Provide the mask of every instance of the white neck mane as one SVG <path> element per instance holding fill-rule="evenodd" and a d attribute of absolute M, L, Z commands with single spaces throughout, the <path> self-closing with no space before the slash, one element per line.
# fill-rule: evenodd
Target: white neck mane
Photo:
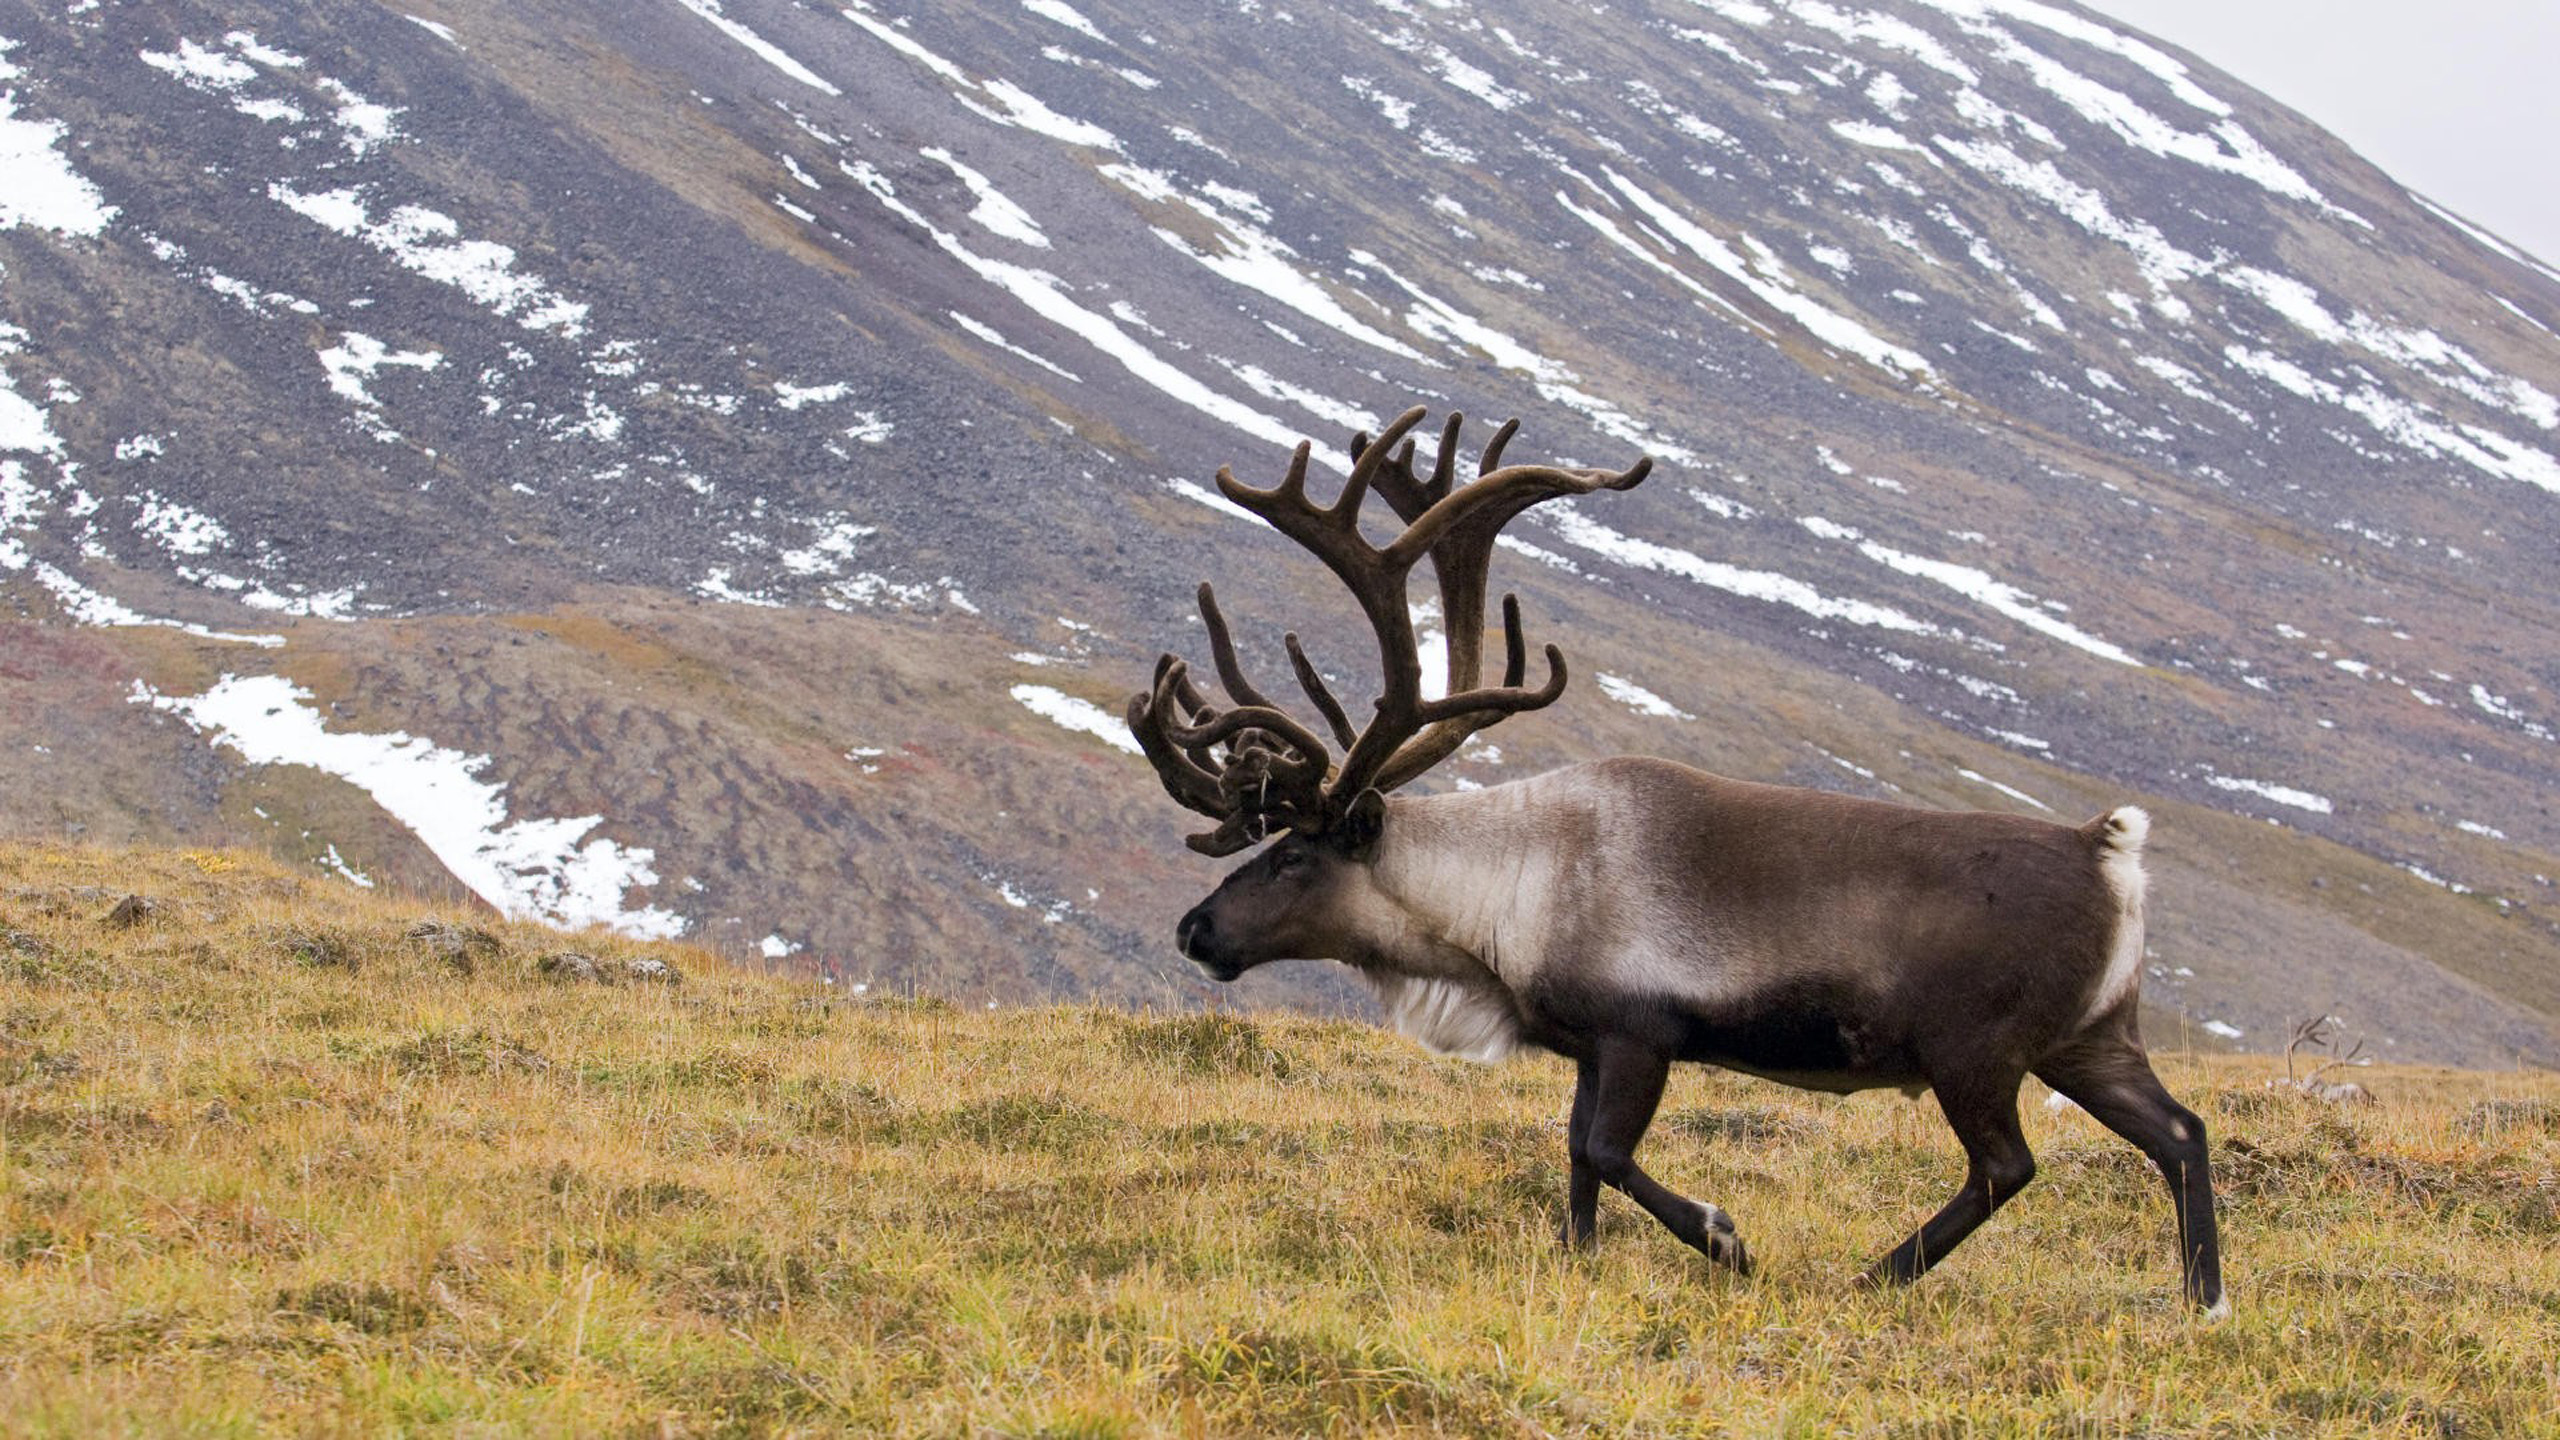
<path fill-rule="evenodd" d="M 1365 968 L 1359 972 L 1375 992 L 1394 1029 L 1432 1052 L 1489 1064 L 1507 1059 L 1522 1046 L 1518 1019 L 1508 992 L 1495 982 L 1473 983 L 1453 979 L 1421 977 Z"/>

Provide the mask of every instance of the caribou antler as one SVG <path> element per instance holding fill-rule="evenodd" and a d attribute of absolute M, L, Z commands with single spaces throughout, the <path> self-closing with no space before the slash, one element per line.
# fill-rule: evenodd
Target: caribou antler
<path fill-rule="evenodd" d="M 1649 456 L 1617 472 L 1499 463 L 1518 421 L 1506 423 L 1482 450 L 1474 482 L 1459 487 L 1453 473 L 1462 415 L 1448 415 L 1430 477 L 1416 476 L 1409 434 L 1427 412 L 1415 406 L 1373 439 L 1364 432 L 1352 439 L 1350 475 L 1333 503 L 1319 506 L 1305 495 L 1311 445 L 1301 442 L 1281 483 L 1267 491 L 1246 486 L 1223 466 L 1215 477 L 1224 496 L 1293 539 L 1330 568 L 1358 602 L 1377 640 L 1383 681 L 1374 714 L 1357 732 L 1292 633 L 1285 640 L 1294 673 L 1345 754 L 1333 769 L 1321 738 L 1266 698 L 1243 674 L 1209 585 L 1201 586 L 1200 603 L 1218 674 L 1235 708 L 1219 711 L 1189 682 L 1183 662 L 1169 655 L 1159 662 L 1154 688 L 1130 701 L 1129 723 L 1176 800 L 1223 823 L 1189 843 L 1210 854 L 1226 854 L 1249 846 L 1278 824 L 1310 833 L 1324 830 L 1367 789 L 1393 790 L 1431 769 L 1477 731 L 1506 717 L 1552 704 L 1568 678 L 1560 649 L 1547 644 L 1545 683 L 1527 685 L 1527 651 L 1515 596 L 1503 597 L 1506 663 L 1501 685 L 1480 688 L 1488 565 L 1501 528 L 1532 504 L 1596 490 L 1633 488 L 1650 470 Z M 1448 672 L 1444 697 L 1426 701 L 1407 590 L 1411 569 L 1427 556 L 1433 565 L 1448 631 Z M 1382 548 L 1359 532 L 1360 511 L 1371 488 L 1381 492 L 1406 528 Z"/>
<path fill-rule="evenodd" d="M 1263 839 L 1275 818 L 1286 828 L 1304 828 L 1320 817 L 1329 757 L 1322 740 L 1286 712 L 1267 702 L 1243 675 L 1211 587 L 1204 582 L 1198 596 L 1221 681 L 1238 706 L 1218 711 L 1191 681 L 1186 663 L 1169 654 L 1160 658 L 1151 691 L 1131 698 L 1126 721 L 1173 797 L 1188 808 L 1222 821 L 1217 830 L 1189 837 L 1190 845 L 1210 855 L 1231 854 Z"/>

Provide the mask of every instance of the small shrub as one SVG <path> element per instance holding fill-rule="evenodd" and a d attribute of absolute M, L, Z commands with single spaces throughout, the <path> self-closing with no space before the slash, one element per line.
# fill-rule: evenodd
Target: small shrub
<path fill-rule="evenodd" d="M 1518 1431 L 1517 1419 L 1492 1395 L 1439 1377 L 1387 1345 L 1259 1329 L 1230 1334 L 1222 1332 L 1179 1348 L 1166 1384 L 1180 1395 L 1213 1405 L 1239 1427 L 1282 1433 L 1314 1434 L 1421 1424 L 1436 1430 L 1480 1434 Z"/>
<path fill-rule="evenodd" d="M 1107 1117 L 1060 1097 L 1013 1093 L 973 1102 L 948 1112 L 943 1122 L 951 1134 L 982 1144 L 1012 1148 L 1068 1149 L 1102 1133 L 1110 1126 Z"/>
<path fill-rule="evenodd" d="M 830 1236 L 798 1240 L 780 1240 L 750 1231 L 706 1239 L 657 1260 L 661 1279 L 692 1310 L 733 1322 L 774 1314 L 794 1302 L 848 1295 L 863 1288 L 868 1281 Z"/>
<path fill-rule="evenodd" d="M 663 960 L 647 956 L 634 958 L 600 957 L 579 951 L 563 950 L 544 954 L 535 961 L 534 970 L 538 975 L 559 983 L 591 983 L 611 986 L 626 983 L 675 985 L 681 983 L 682 975 Z"/>
<path fill-rule="evenodd" d="M 2456 1119 L 2455 1128 L 2459 1133 L 2484 1138 L 2514 1130 L 2525 1130 L 2560 1134 L 2560 1104 L 2541 1099 L 2502 1099 L 2485 1100 L 2472 1106 Z"/>
<path fill-rule="evenodd" d="M 95 884 L 50 888 L 22 888 L 10 892 L 6 898 L 50 919 L 97 913 L 94 907 L 114 901 L 117 892 Z"/>
<path fill-rule="evenodd" d="M 532 1048 L 504 1036 L 494 1036 L 477 1027 L 461 1031 L 433 1030 L 392 1048 L 388 1056 L 394 1067 L 408 1074 L 432 1077 L 493 1074 L 514 1071 L 537 1073 L 550 1069 L 550 1061 Z"/>
<path fill-rule="evenodd" d="M 410 927 L 402 935 L 416 950 L 466 976 L 474 974 L 480 962 L 497 958 L 503 951 L 503 944 L 496 935 L 476 927 L 435 920 L 424 920 Z"/>
<path fill-rule="evenodd" d="M 628 1218 L 660 1213 L 672 1210 L 700 1208 L 710 1205 L 713 1198 L 707 1190 L 679 1181 L 661 1178 L 635 1185 L 615 1187 L 605 1198 L 604 1207 L 607 1213 L 617 1217 Z"/>
<path fill-rule="evenodd" d="M 1119 1047 L 1125 1055 L 1202 1075 L 1262 1075 L 1275 1080 L 1289 1079 L 1294 1070 L 1287 1056 L 1270 1044 L 1258 1023 L 1218 1011 L 1129 1022 L 1119 1035 Z"/>
<path fill-rule="evenodd" d="M 2213 1098 L 2214 1108 L 2223 1114 L 2240 1118 L 2263 1118 L 2286 1113 L 2299 1095 L 2295 1092 L 2258 1088 L 2254 1089 L 2227 1089 L 2216 1092 Z"/>
<path fill-rule="evenodd" d="M 865 995 L 861 1003 L 864 1008 L 892 1016 L 946 1017 L 958 1014 L 958 1006 L 941 995 L 918 993 L 899 994 L 874 991 Z"/>
<path fill-rule="evenodd" d="M 789 1087 L 782 1100 L 787 1110 L 803 1130 L 833 1138 L 858 1133 L 875 1126 L 898 1109 L 896 1102 L 868 1083 L 819 1077 L 805 1079 Z"/>
<path fill-rule="evenodd" d="M 427 1322 L 431 1311 L 417 1296 L 374 1282 L 327 1281 L 281 1291 L 276 1298 L 276 1309 L 283 1313 L 347 1325 L 370 1334 L 395 1334 L 420 1328 Z"/>
<path fill-rule="evenodd" d="M 536 973 L 550 980 L 565 983 L 609 983 L 603 965 L 594 957 L 581 952 L 564 950 L 543 954 L 535 962 Z"/>
<path fill-rule="evenodd" d="M 774 1062 L 763 1056 L 722 1047 L 668 1062 L 660 1072 L 668 1085 L 730 1090 L 766 1085 L 776 1077 Z"/>
<path fill-rule="evenodd" d="M 53 1051 L 35 1043 L 0 1033 L 0 1086 L 21 1084 L 29 1081 L 67 1078 L 79 1073 L 82 1064 L 76 1054 Z"/>
<path fill-rule="evenodd" d="M 350 936 L 333 928 L 289 924 L 269 928 L 263 938 L 272 951 L 288 961 L 310 968 L 347 970 L 352 973 L 359 968 L 358 949 Z"/>

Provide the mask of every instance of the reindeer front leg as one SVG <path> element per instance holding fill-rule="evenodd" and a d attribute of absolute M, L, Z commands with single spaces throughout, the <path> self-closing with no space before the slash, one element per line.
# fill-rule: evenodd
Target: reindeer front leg
<path fill-rule="evenodd" d="M 1572 1155 L 1576 1202 L 1585 1168 L 1598 1180 L 1624 1192 L 1676 1236 L 1714 1261 L 1748 1275 L 1749 1258 L 1730 1217 L 1719 1207 L 1686 1198 L 1658 1183 L 1635 1164 L 1633 1154 L 1657 1109 L 1668 1076 L 1669 1058 L 1635 1040 L 1613 1037 L 1600 1041 L 1594 1061 L 1584 1062 L 1577 1088 L 1577 1114 L 1583 1110 L 1583 1093 L 1592 1092 L 1589 1123 L 1569 1138 L 1577 1147 Z M 1581 1213 L 1568 1214 L 1569 1228 Z"/>
<path fill-rule="evenodd" d="M 1589 1157 L 1589 1137 L 1599 1094 L 1598 1064 L 1594 1060 L 1577 1061 L 1576 1087 L 1568 1122 L 1568 1149 L 1570 1164 L 1567 1214 L 1561 1234 L 1562 1243 L 1569 1247 L 1590 1244 L 1596 1233 L 1596 1206 L 1601 1183 L 1599 1174 Z"/>

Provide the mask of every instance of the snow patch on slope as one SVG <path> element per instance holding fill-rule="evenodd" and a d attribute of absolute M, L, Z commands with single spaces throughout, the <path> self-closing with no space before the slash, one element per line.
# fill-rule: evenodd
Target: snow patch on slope
<path fill-rule="evenodd" d="M 326 728 L 309 692 L 283 676 L 225 676 L 201 696 L 164 696 L 137 682 L 131 700 L 177 716 L 255 765 L 293 764 L 314 768 L 356 785 L 411 831 L 459 881 L 504 914 L 570 927 L 601 926 L 638 938 L 674 938 L 687 928 L 683 917 L 657 906 L 629 907 L 627 891 L 656 884 L 652 851 L 587 836 L 604 817 L 509 819 L 504 784 L 479 778 L 491 757 L 466 754 L 405 733 L 332 732 Z"/>
<path fill-rule="evenodd" d="M 0 229 L 28 226 L 67 237 L 99 235 L 118 212 L 56 147 L 66 138 L 66 127 L 58 122 L 19 117 L 17 91 L 0 89 Z M 21 72 L 5 58 L 16 43 L 0 37 L 0 81 L 16 78 Z M 6 397 L 5 380 L 0 380 L 0 397 Z"/>
<path fill-rule="evenodd" d="M 420 205 L 400 205 L 378 220 L 371 217 L 363 187 L 351 186 L 320 192 L 302 192 L 281 181 L 269 184 L 268 196 L 317 224 L 388 254 L 400 265 L 432 281 L 457 287 L 479 304 L 534 331 L 554 331 L 569 339 L 583 335 L 589 307 L 562 297 L 541 280 L 515 271 L 516 252 L 505 244 L 461 239 L 459 225 L 452 217 Z"/>
<path fill-rule="evenodd" d="M 1063 728 L 1090 735 L 1131 754 L 1142 754 L 1143 750 L 1122 719 L 1109 714 L 1093 703 L 1049 687 L 1025 683 L 1012 686 L 1009 694 L 1020 704 Z"/>
<path fill-rule="evenodd" d="M 784 51 L 741 23 L 726 16 L 718 0 L 677 0 L 686 8 L 787 76 L 832 97 L 841 95 L 839 88 L 819 76 Z"/>

